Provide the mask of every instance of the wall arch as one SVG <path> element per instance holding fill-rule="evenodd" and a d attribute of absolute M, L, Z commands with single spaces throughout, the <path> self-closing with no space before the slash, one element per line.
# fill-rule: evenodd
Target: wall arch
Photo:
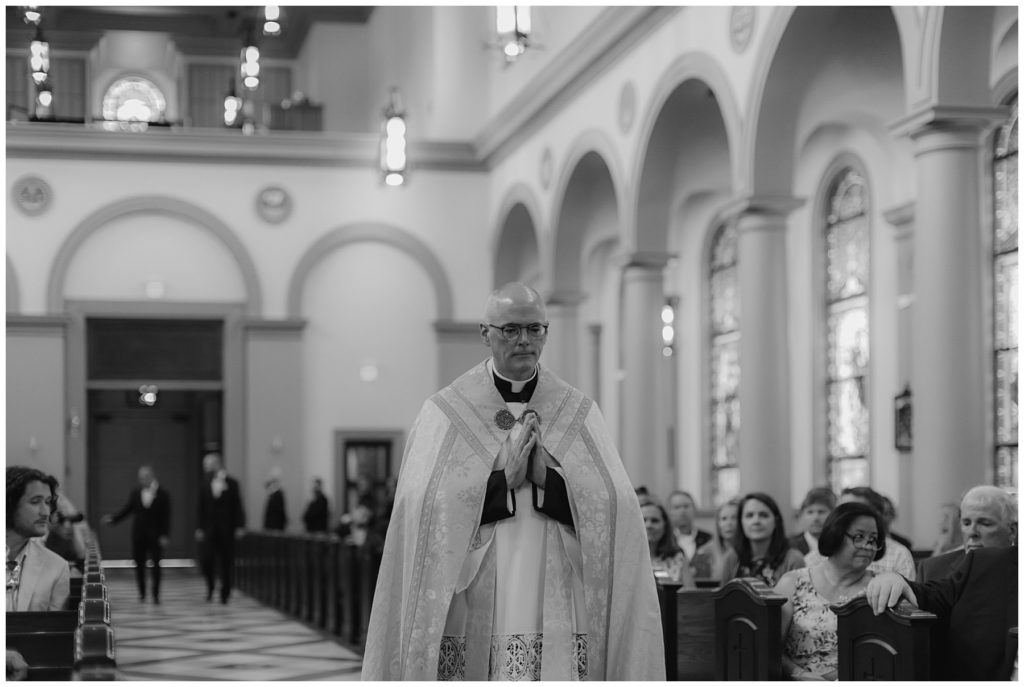
<path fill-rule="evenodd" d="M 64 309 L 63 294 L 69 266 L 76 253 L 89 238 L 113 220 L 132 215 L 163 215 L 189 222 L 212 233 L 230 252 L 240 272 L 247 294 L 246 315 L 257 316 L 262 312 L 262 296 L 256 267 L 248 251 L 227 224 L 201 207 L 180 199 L 164 196 L 140 196 L 116 202 L 99 209 L 87 217 L 70 233 L 57 252 L 47 285 L 47 307 L 51 313 L 59 313 Z"/>
<path fill-rule="evenodd" d="M 514 238 L 509 233 L 522 229 L 532 234 L 532 246 L 522 246 L 521 249 L 535 248 L 538 254 L 538 263 L 543 266 L 542 255 L 543 246 L 540 237 L 545 234 L 539 223 L 542 217 L 539 200 L 527 184 L 521 182 L 512 186 L 506 193 L 500 206 L 496 221 L 491 250 L 493 284 L 495 288 L 510 280 L 510 274 L 520 268 L 521 253 L 513 265 L 508 263 L 508 246 L 505 242 Z"/>
<path fill-rule="evenodd" d="M 315 242 L 303 253 L 290 278 L 287 295 L 287 317 L 292 318 L 301 318 L 301 305 L 303 290 L 313 268 L 325 255 L 348 244 L 364 241 L 374 241 L 387 244 L 408 254 L 422 266 L 434 287 L 439 320 L 450 320 L 453 316 L 453 298 L 451 285 L 443 266 L 431 248 L 417 237 L 397 227 L 379 223 L 367 222 L 343 226 L 330 231 Z"/>
<path fill-rule="evenodd" d="M 21 306 L 20 287 L 13 263 L 9 255 L 6 256 L 6 310 L 8 315 L 19 313 Z"/>
<path fill-rule="evenodd" d="M 726 133 L 733 171 L 734 187 L 738 185 L 742 160 L 740 143 L 743 133 L 743 119 L 736 96 L 731 87 L 732 82 L 720 65 L 708 55 L 694 52 L 681 55 L 666 69 L 653 89 L 638 135 L 639 146 L 632 167 L 632 179 L 637 180 L 641 178 L 649 142 L 658 119 L 667 101 L 681 84 L 691 79 L 703 82 L 715 95 Z M 635 198 L 632 207 L 634 216 L 639 199 Z"/>

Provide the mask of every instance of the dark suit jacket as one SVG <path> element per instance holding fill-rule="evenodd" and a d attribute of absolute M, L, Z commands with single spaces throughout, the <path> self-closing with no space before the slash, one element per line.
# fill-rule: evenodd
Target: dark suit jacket
<path fill-rule="evenodd" d="M 943 578 L 949 576 L 954 567 L 964 560 L 966 553 L 962 547 L 953 551 L 947 552 L 943 554 L 924 559 L 919 562 L 917 570 L 916 581 L 922 583 Z"/>
<path fill-rule="evenodd" d="M 230 476 L 226 477 L 226 488 L 218 498 L 214 498 L 211 487 L 212 475 L 207 475 L 200 490 L 199 509 L 197 527 L 206 534 L 222 534 L 232 536 L 235 529 L 245 527 L 245 516 L 240 494 L 238 482 Z"/>
<path fill-rule="evenodd" d="M 809 546 L 802 532 L 788 538 L 788 543 L 790 547 L 800 552 L 801 554 L 806 556 L 810 551 Z"/>
<path fill-rule="evenodd" d="M 264 515 L 264 530 L 281 530 L 285 529 L 287 522 L 287 516 L 285 506 L 283 491 L 279 489 L 268 495 Z"/>
<path fill-rule="evenodd" d="M 949 680 L 1006 680 L 1011 677 L 1015 656 L 1008 651 L 1008 630 L 1017 626 L 1018 582 L 1018 547 L 986 548 L 970 552 L 948 577 L 922 584 L 910 582 L 921 608 L 937 615 L 948 622 L 948 631 L 938 647 L 933 646 L 933 674 Z"/>
<path fill-rule="evenodd" d="M 126 504 L 117 513 L 112 516 L 112 522 L 116 524 L 129 515 L 133 515 L 132 535 L 133 541 L 153 541 L 160 537 L 169 535 L 170 521 L 170 497 L 166 490 L 159 486 L 149 508 L 144 507 L 141 497 L 142 487 L 137 487 L 132 491 Z"/>
<path fill-rule="evenodd" d="M 697 550 L 706 543 L 711 540 L 712 536 L 711 533 L 701 529 L 697 529 L 697 534 L 695 539 L 696 545 Z"/>
<path fill-rule="evenodd" d="M 328 522 L 329 508 L 326 496 L 321 493 L 314 496 L 308 505 L 303 515 L 303 519 L 305 526 L 307 532 L 326 532 L 328 528 Z"/>

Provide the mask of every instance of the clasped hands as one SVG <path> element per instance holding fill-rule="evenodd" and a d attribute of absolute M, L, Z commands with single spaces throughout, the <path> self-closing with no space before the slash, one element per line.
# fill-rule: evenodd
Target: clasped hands
<path fill-rule="evenodd" d="M 539 420 L 535 412 L 527 409 L 522 420 L 523 429 L 509 447 L 504 469 L 507 487 L 514 491 L 527 479 L 540 488 L 545 487 L 547 467 L 557 467 L 558 463 L 543 446 Z"/>

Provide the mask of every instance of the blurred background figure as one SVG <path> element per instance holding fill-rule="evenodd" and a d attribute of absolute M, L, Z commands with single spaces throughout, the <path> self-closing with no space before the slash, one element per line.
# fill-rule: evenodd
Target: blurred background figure
<path fill-rule="evenodd" d="M 204 481 L 199 493 L 199 515 L 195 537 L 199 545 L 201 566 L 207 585 L 207 602 L 212 600 L 218 572 L 221 582 L 220 600 L 223 605 L 228 603 L 233 581 L 235 540 L 244 536 L 245 514 L 238 482 L 226 472 L 222 465 L 220 453 L 212 452 L 203 456 Z"/>
<path fill-rule="evenodd" d="M 696 527 L 695 522 L 697 511 L 695 500 L 689 492 L 677 490 L 670 494 L 668 501 L 668 514 L 672 527 L 672 531 L 677 543 L 686 555 L 688 561 L 693 558 L 697 550 L 711 539 L 711 533 Z"/>
<path fill-rule="evenodd" d="M 265 485 L 267 492 L 267 497 L 264 512 L 263 529 L 269 531 L 283 531 L 287 525 L 287 517 L 284 493 L 279 478 L 279 469 L 273 468 Z"/>
<path fill-rule="evenodd" d="M 677 544 L 670 528 L 666 511 L 660 504 L 650 502 L 641 506 L 641 510 L 644 520 L 653 570 L 656 580 L 683 584 L 686 587 L 692 588 L 696 586 L 690 568 L 689 560 Z"/>
<path fill-rule="evenodd" d="M 718 507 L 715 518 L 716 526 L 716 532 L 709 541 L 699 548 L 691 563 L 691 567 L 695 579 L 702 580 L 708 579 L 718 581 L 722 578 L 725 554 L 732 549 L 732 542 L 737 530 L 739 499 L 733 498 Z"/>
<path fill-rule="evenodd" d="M 322 479 L 318 477 L 313 479 L 313 496 L 306 508 L 303 515 L 303 520 L 307 533 L 317 533 L 328 531 L 329 507 L 328 501 L 322 490 Z"/>
<path fill-rule="evenodd" d="M 168 545 L 171 513 L 170 495 L 160 487 L 150 466 L 143 465 L 138 469 L 138 487 L 132 490 L 125 505 L 115 514 L 103 516 L 101 520 L 104 524 L 115 525 L 128 516 L 133 516 L 132 533 L 132 549 L 140 601 L 144 601 L 146 597 L 146 572 L 148 559 L 153 561 L 152 582 L 152 598 L 155 605 L 160 603 L 161 562 L 163 550 Z"/>
<path fill-rule="evenodd" d="M 87 551 L 86 543 L 89 529 L 84 517 L 63 493 L 58 492 L 56 511 L 53 516 L 45 543 L 46 547 L 61 556 L 72 565 L 71 572 L 72 577 L 81 576 Z"/>
<path fill-rule="evenodd" d="M 938 556 L 948 552 L 962 548 L 963 544 L 963 539 L 960 526 L 960 509 L 957 503 L 948 502 L 940 505 L 939 534 L 932 551 L 932 556 Z"/>
<path fill-rule="evenodd" d="M 882 495 L 883 507 L 882 515 L 886 525 L 889 536 L 910 550 L 914 549 L 913 548 L 911 541 L 908 537 L 898 533 L 893 530 L 893 525 L 898 516 L 895 506 L 889 497 Z"/>
<path fill-rule="evenodd" d="M 833 491 L 827 487 L 814 487 L 807 492 L 800 508 L 798 522 L 803 531 L 789 538 L 789 545 L 804 555 L 806 563 L 810 565 L 820 560 L 818 548 L 818 539 L 827 518 L 836 505 L 836 497 Z"/>
<path fill-rule="evenodd" d="M 646 486 L 642 485 L 635 488 L 635 492 L 637 495 L 639 502 L 641 506 L 654 502 L 653 498 L 650 495 Z"/>

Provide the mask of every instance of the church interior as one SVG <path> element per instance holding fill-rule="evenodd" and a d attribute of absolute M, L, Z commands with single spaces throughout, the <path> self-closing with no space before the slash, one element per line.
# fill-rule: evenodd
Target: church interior
<path fill-rule="evenodd" d="M 6 7 L 6 461 L 52 474 L 95 534 L 104 560 L 132 565 L 130 532 L 101 525 L 100 517 L 119 508 L 147 464 L 174 499 L 165 563 L 187 566 L 196 555 L 196 502 L 206 453 L 218 453 L 240 486 L 248 530 L 259 532 L 271 483 L 285 495 L 286 532 L 300 534 L 313 479 L 321 478 L 333 528 L 370 491 L 383 502 L 399 475 L 411 424 L 426 399 L 489 355 L 479 331 L 487 296 L 502 283 L 522 281 L 543 296 L 550 327 L 540 363 L 593 399 L 603 414 L 631 482 L 662 502 L 677 488 L 692 494 L 701 526 L 711 529 L 717 507 L 752 490 L 773 495 L 793 533 L 803 496 L 813 487 L 871 487 L 896 505 L 895 529 L 929 551 L 940 534 L 941 509 L 978 484 L 1018 490 L 1017 5 L 723 6 L 77 5 Z M 326 656 L 322 668 L 251 679 L 357 679 L 358 655 Z M 125 657 L 151 655 L 151 617 L 136 614 L 127 576 L 121 616 L 134 623 Z M 265 603 L 261 577 L 240 574 L 239 591 Z M 205 648 L 187 641 L 165 650 L 167 662 Z M 172 673 L 139 669 L 130 679 L 167 679 Z M 263 650 L 258 631 L 242 653 Z M 199 589 L 189 614 L 204 613 Z M 314 655 L 279 650 L 298 663 Z M 267 620 L 252 601 L 252 624 Z"/>

